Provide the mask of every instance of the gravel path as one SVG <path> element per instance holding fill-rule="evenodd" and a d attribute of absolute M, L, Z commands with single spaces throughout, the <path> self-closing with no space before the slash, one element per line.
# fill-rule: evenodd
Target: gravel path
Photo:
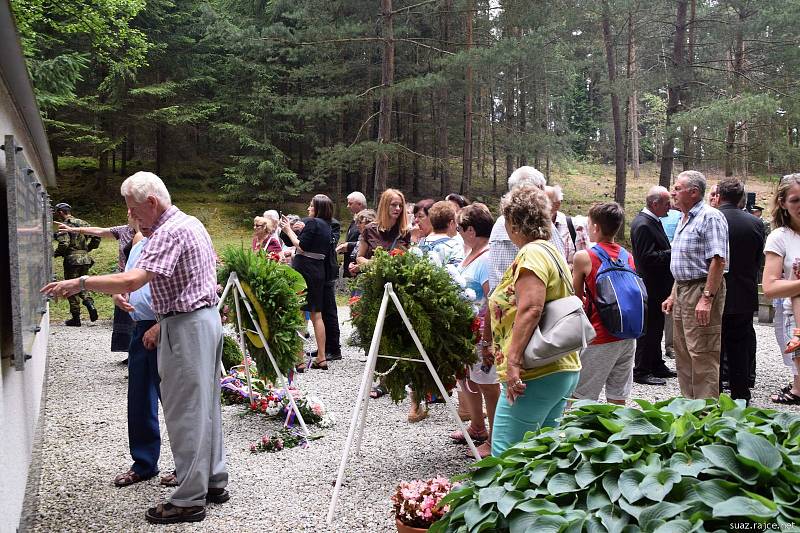
<path fill-rule="evenodd" d="M 360 460 L 350 461 L 334 524 L 328 527 L 325 519 L 363 366 L 359 349 L 343 346 L 343 360 L 331 363 L 331 371 L 309 371 L 300 376 L 299 387 L 322 398 L 338 422 L 333 428 L 318 431 L 325 436 L 307 449 L 293 449 L 275 453 L 251 454 L 247 446 L 266 432 L 278 431 L 279 424 L 259 416 L 242 414 L 243 406 L 223 406 L 223 424 L 230 476 L 231 499 L 227 504 L 207 506 L 208 517 L 201 524 L 154 527 L 144 522 L 143 511 L 170 493 L 154 479 L 119 490 L 112 485 L 113 476 L 129 468 L 126 422 L 127 367 L 118 364 L 123 356 L 109 353 L 111 324 L 100 322 L 80 328 L 52 327 L 40 484 L 36 494 L 31 495 L 39 504 L 26 521 L 34 531 L 145 531 L 252 531 L 275 530 L 298 531 L 394 531 L 390 497 L 398 481 L 439 475 L 452 476 L 465 470 L 471 461 L 466 455 L 467 447 L 452 444 L 446 436 L 456 427 L 443 405 L 431 405 L 431 417 L 417 425 L 406 423 L 407 403 L 396 405 L 386 398 L 371 402 Z M 788 382 L 789 376 L 777 350 L 771 327 L 758 325 L 758 379 L 752 396 L 755 405 L 774 407 L 767 396 Z M 676 379 L 670 379 L 665 387 L 634 386 L 633 396 L 655 401 L 679 394 Z M 161 458 L 161 471 L 172 470 L 172 459 L 162 418 L 162 431 L 166 435 Z M 349 337 L 350 323 L 343 324 L 342 339 Z M 340 307 L 340 318 L 345 319 L 348 309 Z M 800 410 L 797 405 L 786 409 Z"/>

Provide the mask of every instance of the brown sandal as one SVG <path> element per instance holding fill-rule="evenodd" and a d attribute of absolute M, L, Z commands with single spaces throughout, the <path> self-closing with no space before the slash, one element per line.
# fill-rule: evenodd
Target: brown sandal
<path fill-rule="evenodd" d="M 800 349 L 800 328 L 794 328 L 792 331 L 792 337 L 788 343 L 784 353 L 787 354 L 793 353 L 799 349 Z"/>
<path fill-rule="evenodd" d="M 153 477 L 153 475 L 147 477 L 143 477 L 131 469 L 126 472 L 120 474 L 115 477 L 113 482 L 115 486 L 120 488 L 132 485 L 140 482 L 145 481 Z"/>
<path fill-rule="evenodd" d="M 203 520 L 206 515 L 205 507 L 201 506 L 183 507 L 176 506 L 168 502 L 160 503 L 155 507 L 150 508 L 145 512 L 145 517 L 148 522 L 159 524 L 168 524 L 186 522 L 198 522 Z"/>
<path fill-rule="evenodd" d="M 167 475 L 161 477 L 160 482 L 161 485 L 171 487 L 176 487 L 179 485 L 176 474 L 175 469 Z"/>

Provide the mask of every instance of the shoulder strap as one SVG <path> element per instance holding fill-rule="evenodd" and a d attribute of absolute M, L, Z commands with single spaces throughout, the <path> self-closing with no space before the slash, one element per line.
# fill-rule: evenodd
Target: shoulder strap
<path fill-rule="evenodd" d="M 574 289 L 571 281 L 566 275 L 564 271 L 561 267 L 560 261 L 558 259 L 547 246 L 542 243 L 535 243 L 543 248 L 550 256 L 559 272 L 559 274 L 562 280 L 567 285 L 569 294 L 572 295 L 574 294 Z"/>
<path fill-rule="evenodd" d="M 575 227 L 571 216 L 566 216 L 566 221 L 571 239 L 574 246 L 576 243 L 576 235 L 577 235 Z"/>

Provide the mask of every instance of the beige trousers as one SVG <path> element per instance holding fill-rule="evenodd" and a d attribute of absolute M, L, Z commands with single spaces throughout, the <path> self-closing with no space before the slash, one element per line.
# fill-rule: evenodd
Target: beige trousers
<path fill-rule="evenodd" d="M 695 308 L 700 299 L 705 286 L 705 279 L 687 282 L 676 282 L 673 291 L 674 304 L 672 313 L 673 321 L 673 338 L 679 384 L 683 396 L 692 399 L 719 398 L 719 376 L 721 333 L 721 320 L 727 291 L 724 278 L 712 304 L 709 326 L 700 326 L 695 316 Z"/>

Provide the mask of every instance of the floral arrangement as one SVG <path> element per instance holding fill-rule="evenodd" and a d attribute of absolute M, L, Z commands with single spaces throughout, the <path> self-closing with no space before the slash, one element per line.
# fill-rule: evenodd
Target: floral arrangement
<path fill-rule="evenodd" d="M 452 488 L 450 481 L 445 478 L 438 477 L 432 479 L 403 482 L 398 485 L 395 494 L 391 497 L 394 507 L 394 511 L 396 518 L 407 526 L 426 529 L 443 516 L 450 510 L 448 505 L 441 506 L 442 499 L 449 493 Z"/>
<path fill-rule="evenodd" d="M 457 379 L 465 373 L 466 366 L 477 362 L 474 310 L 471 304 L 463 295 L 462 290 L 452 279 L 446 270 L 415 254 L 397 252 L 389 253 L 379 249 L 363 273 L 355 279 L 352 287 L 362 295 L 351 299 L 351 317 L 360 340 L 360 346 L 367 352 L 371 341 L 386 283 L 390 281 L 424 348 L 446 387 L 453 387 Z M 431 393 L 440 394 L 426 366 L 415 362 L 379 358 L 376 367 L 377 373 L 385 373 L 392 369 L 385 377 L 385 385 L 394 401 L 399 402 L 405 397 L 407 384 L 422 395 Z M 390 304 L 387 309 L 379 353 L 420 359 L 419 352 L 394 305 Z"/>
<path fill-rule="evenodd" d="M 236 272 L 280 371 L 286 376 L 300 361 L 299 357 L 302 352 L 302 339 L 296 334 L 306 326 L 300 309 L 303 302 L 303 293 L 307 287 L 301 275 L 290 267 L 272 259 L 263 252 L 256 252 L 240 247 L 228 247 L 221 254 L 222 265 L 218 271 L 218 281 L 225 284 L 231 272 Z M 246 349 L 256 362 L 260 376 L 269 381 L 275 381 L 277 377 L 262 342 L 248 313 L 242 303 L 242 324 L 245 334 Z M 231 316 L 227 319 L 232 323 L 237 323 L 232 291 L 225 302 Z"/>
<path fill-rule="evenodd" d="M 264 453 L 262 452 L 272 453 L 295 447 L 307 447 L 309 440 L 314 440 L 319 437 L 312 436 L 308 439 L 296 428 L 291 430 L 283 428 L 279 433 L 271 435 L 266 434 L 257 442 L 249 444 L 251 453 Z"/>

